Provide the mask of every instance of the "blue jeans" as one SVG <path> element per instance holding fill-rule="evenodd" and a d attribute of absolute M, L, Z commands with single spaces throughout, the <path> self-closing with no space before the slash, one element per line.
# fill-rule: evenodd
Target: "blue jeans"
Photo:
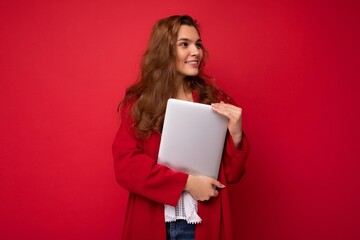
<path fill-rule="evenodd" d="M 166 223 L 166 239 L 169 240 L 194 240 L 195 230 L 195 228 L 196 224 L 189 224 L 184 220 L 178 220 L 175 222 L 170 222 Z"/>

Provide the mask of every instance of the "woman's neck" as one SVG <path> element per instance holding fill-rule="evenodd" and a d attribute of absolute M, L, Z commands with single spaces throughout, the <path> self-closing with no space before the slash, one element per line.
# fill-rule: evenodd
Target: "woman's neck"
<path fill-rule="evenodd" d="M 184 85 L 185 84 L 181 84 L 177 93 L 176 98 L 176 99 L 188 101 L 194 102 L 193 101 L 192 91 L 191 90 L 186 88 Z"/>

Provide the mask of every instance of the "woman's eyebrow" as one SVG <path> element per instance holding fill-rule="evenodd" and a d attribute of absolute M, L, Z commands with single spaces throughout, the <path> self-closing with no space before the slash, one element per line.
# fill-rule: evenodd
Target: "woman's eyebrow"
<path fill-rule="evenodd" d="M 187 38 L 181 38 L 176 41 L 182 41 L 191 42 L 191 40 Z M 203 42 L 201 41 L 203 40 L 200 39 L 196 40 L 196 42 Z"/>

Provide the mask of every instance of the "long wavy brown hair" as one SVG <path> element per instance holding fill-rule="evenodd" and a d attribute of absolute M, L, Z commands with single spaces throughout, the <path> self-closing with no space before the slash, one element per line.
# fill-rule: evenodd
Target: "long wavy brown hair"
<path fill-rule="evenodd" d="M 177 15 L 159 20 L 153 27 L 147 49 L 144 54 L 141 63 L 141 69 L 138 81 L 127 88 L 125 96 L 123 100 L 119 105 L 118 110 L 121 111 L 121 108 L 129 102 L 132 102 L 130 112 L 133 122 L 133 127 L 138 137 L 145 138 L 155 131 L 161 133 L 162 129 L 167 101 L 170 98 L 175 98 L 178 92 L 179 87 L 175 80 L 177 74 L 176 63 L 176 44 L 179 30 L 181 25 L 186 25 L 195 27 L 199 34 L 199 27 L 194 19 L 187 15 L 181 16 Z M 195 91 L 199 94 L 201 103 L 209 104 L 220 100 L 218 99 L 227 99 L 225 94 L 211 83 L 209 78 L 204 73 L 203 68 L 208 56 L 206 49 L 201 45 L 203 53 L 203 59 L 200 64 L 199 69 L 199 75 L 194 77 L 186 77 L 183 84 L 185 89 Z"/>

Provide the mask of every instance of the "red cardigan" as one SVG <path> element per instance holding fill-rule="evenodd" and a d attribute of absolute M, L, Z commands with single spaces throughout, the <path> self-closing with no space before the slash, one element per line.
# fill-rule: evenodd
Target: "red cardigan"
<path fill-rule="evenodd" d="M 129 191 L 129 196 L 123 231 L 123 240 L 137 239 L 141 240 L 146 239 L 166 240 L 166 234 L 164 212 L 164 203 L 175 207 L 186 183 L 188 175 L 180 172 L 175 172 L 164 166 L 157 164 L 157 159 L 160 141 L 160 134 L 154 132 L 149 138 L 142 140 L 136 137 L 131 126 L 132 124 L 128 110 L 130 106 L 125 106 L 121 114 L 121 125 L 117 133 L 113 146 L 113 151 L 116 179 L 120 185 Z M 195 236 L 195 240 L 204 240 L 233 239 L 229 200 L 227 188 L 225 187 L 216 198 L 211 198 L 209 201 L 199 202 L 198 207 L 198 214 L 202 218 L 202 222 L 196 225 Z M 226 140 L 218 180 L 225 185 L 239 181 L 245 170 L 244 166 L 249 150 L 248 142 L 244 134 L 240 144 L 237 149 L 228 133 Z M 193 93 L 194 103 L 199 101 L 198 95 Z"/>

